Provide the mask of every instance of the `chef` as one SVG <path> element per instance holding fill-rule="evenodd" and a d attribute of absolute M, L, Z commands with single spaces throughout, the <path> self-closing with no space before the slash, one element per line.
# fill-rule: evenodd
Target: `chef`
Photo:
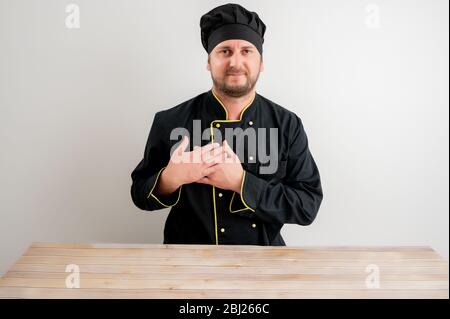
<path fill-rule="evenodd" d="M 301 119 L 294 113 L 257 93 L 255 88 L 259 75 L 263 70 L 263 45 L 266 26 L 257 14 L 235 4 L 227 4 L 215 8 L 201 17 L 200 22 L 202 44 L 208 55 L 207 67 L 212 79 L 212 89 L 176 106 L 156 113 L 149 134 L 143 158 L 132 173 L 131 197 L 135 205 L 142 210 L 151 211 L 170 208 L 164 230 L 164 244 L 258 245 L 281 246 L 286 245 L 280 233 L 284 224 L 308 225 L 313 222 L 318 212 L 323 196 L 319 172 L 308 146 L 308 140 Z"/>

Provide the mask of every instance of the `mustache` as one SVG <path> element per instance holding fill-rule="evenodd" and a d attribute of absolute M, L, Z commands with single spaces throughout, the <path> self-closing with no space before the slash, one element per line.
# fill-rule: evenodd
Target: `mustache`
<path fill-rule="evenodd" d="M 244 71 L 227 71 L 227 73 L 225 74 L 230 75 L 238 75 L 242 74 L 244 75 L 248 74 Z"/>

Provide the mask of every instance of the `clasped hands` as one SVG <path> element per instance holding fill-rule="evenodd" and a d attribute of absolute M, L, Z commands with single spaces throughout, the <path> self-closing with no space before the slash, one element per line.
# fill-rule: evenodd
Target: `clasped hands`
<path fill-rule="evenodd" d="M 191 153 L 185 151 L 189 143 L 189 139 L 184 136 L 180 145 L 176 148 L 172 154 L 168 164 L 161 175 L 161 180 L 158 186 L 158 192 L 164 194 L 169 194 L 184 184 L 195 183 L 209 184 L 218 188 L 231 190 L 240 194 L 240 189 L 244 171 L 238 157 L 224 139 L 222 145 L 215 143 L 211 143 L 201 147 L 196 145 Z"/>

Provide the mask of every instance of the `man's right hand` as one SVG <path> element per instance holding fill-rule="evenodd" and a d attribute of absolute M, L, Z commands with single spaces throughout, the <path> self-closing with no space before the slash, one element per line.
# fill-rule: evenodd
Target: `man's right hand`
<path fill-rule="evenodd" d="M 156 193 L 163 195 L 169 195 L 183 185 L 195 182 L 204 177 L 204 171 L 208 168 L 217 164 L 223 161 L 223 156 L 222 147 L 217 143 L 208 144 L 202 147 L 195 146 L 193 151 L 189 152 L 185 152 L 190 140 L 185 136 L 184 136 L 181 143 L 174 151 L 167 166 L 163 171 L 159 179 L 156 189 Z"/>

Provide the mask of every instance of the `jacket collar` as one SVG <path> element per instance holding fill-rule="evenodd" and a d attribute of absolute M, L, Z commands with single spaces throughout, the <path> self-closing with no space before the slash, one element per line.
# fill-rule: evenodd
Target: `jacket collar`
<path fill-rule="evenodd" d="M 207 101 L 206 106 L 208 110 L 208 113 L 212 113 L 215 120 L 228 120 L 228 114 L 227 110 L 225 106 L 220 99 L 216 94 L 212 88 L 207 93 Z M 246 118 L 253 113 L 257 103 L 258 95 L 255 91 L 255 95 L 249 104 L 244 107 L 241 112 L 239 122 Z"/>

